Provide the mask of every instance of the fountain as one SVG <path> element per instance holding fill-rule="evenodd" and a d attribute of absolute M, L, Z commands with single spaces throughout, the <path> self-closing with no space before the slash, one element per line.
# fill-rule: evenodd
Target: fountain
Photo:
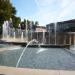
<path fill-rule="evenodd" d="M 22 30 L 21 38 L 22 42 L 24 38 L 23 36 L 23 32 Z"/>
<path fill-rule="evenodd" d="M 50 31 L 49 33 L 49 45 L 50 43 Z"/>
<path fill-rule="evenodd" d="M 43 31 L 43 40 L 42 44 L 45 44 L 45 31 Z"/>
<path fill-rule="evenodd" d="M 2 36 L 3 39 L 7 38 L 8 34 L 8 32 L 9 22 L 8 21 L 4 21 L 3 28 L 3 35 L 2 33 L 3 37 Z"/>
<path fill-rule="evenodd" d="M 71 46 L 71 35 L 69 35 L 69 43 Z"/>
<path fill-rule="evenodd" d="M 19 23 L 18 28 L 18 38 L 22 38 L 21 35 L 22 37 L 21 32 L 21 25 Z"/>
<path fill-rule="evenodd" d="M 17 62 L 16 67 L 18 67 L 22 57 L 28 46 L 33 42 L 39 43 L 38 42 L 36 39 L 34 39 L 30 41 L 23 50 Z"/>
<path fill-rule="evenodd" d="M 56 27 L 57 23 L 55 23 L 55 46 L 56 44 L 56 29 L 57 31 Z"/>
<path fill-rule="evenodd" d="M 32 30 L 31 32 L 31 41 L 32 39 Z"/>
<path fill-rule="evenodd" d="M 48 33 L 49 33 L 49 45 L 50 43 L 50 31 Z M 50 27 L 49 25 L 49 31 L 50 29 Z"/>
<path fill-rule="evenodd" d="M 16 36 L 15 32 L 14 31 L 14 41 Z"/>
<path fill-rule="evenodd" d="M 4 40 L 9 41 L 11 36 L 14 36 L 11 34 L 15 34 L 11 32 L 13 32 L 13 31 L 12 27 L 13 28 L 12 21 L 11 17 L 9 21 L 6 20 L 6 22 L 5 20 L 2 26 L 3 29 L 2 34 L 2 40 Z M 10 37 L 9 38 L 9 36 L 10 36 Z M 12 38 L 12 40 L 13 40 L 13 39 Z"/>
<path fill-rule="evenodd" d="M 37 34 L 37 41 L 38 39 L 38 32 L 36 32 Z"/>

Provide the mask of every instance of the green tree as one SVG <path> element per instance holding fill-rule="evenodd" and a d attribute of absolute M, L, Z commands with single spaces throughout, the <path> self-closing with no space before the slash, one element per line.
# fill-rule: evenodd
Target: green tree
<path fill-rule="evenodd" d="M 12 16 L 13 27 L 16 28 L 18 28 L 18 26 L 21 22 L 21 21 L 20 17 Z"/>
<path fill-rule="evenodd" d="M 27 30 L 30 30 L 30 22 L 31 21 L 27 20 Z"/>
<path fill-rule="evenodd" d="M 34 32 L 35 31 L 37 26 L 39 25 L 38 21 L 34 22 L 36 23 L 32 22 L 33 28 Z"/>
<path fill-rule="evenodd" d="M 31 23 L 32 27 L 31 25 L 31 30 L 35 30 L 35 28 L 34 21 L 32 21 Z"/>
<path fill-rule="evenodd" d="M 24 23 L 26 26 L 26 19 L 24 19 Z"/>
<path fill-rule="evenodd" d="M 35 21 L 35 26 L 38 26 L 39 24 L 39 22 L 37 21 Z"/>
<path fill-rule="evenodd" d="M 16 11 L 15 7 L 12 7 L 12 15 L 13 17 L 16 13 Z"/>
<path fill-rule="evenodd" d="M 24 19 L 24 20 L 25 30 L 26 28 L 26 19 Z"/>
<path fill-rule="evenodd" d="M 0 0 L 0 35 L 2 32 L 2 25 L 4 21 L 9 20 L 10 20 L 10 18 L 16 14 L 16 11 L 15 6 L 14 8 L 10 2 L 10 0 Z"/>
<path fill-rule="evenodd" d="M 12 3 L 11 5 L 10 0 L 0 0 L 0 15 L 1 19 L 0 20 L 2 19 L 4 21 L 5 20 L 9 20 L 12 14 L 11 15 L 12 11 Z"/>

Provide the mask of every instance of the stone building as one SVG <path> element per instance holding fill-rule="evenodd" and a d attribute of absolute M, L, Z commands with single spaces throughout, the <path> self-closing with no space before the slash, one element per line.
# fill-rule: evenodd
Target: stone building
<path fill-rule="evenodd" d="M 37 26 L 35 32 L 46 32 L 46 27 L 42 26 Z"/>
<path fill-rule="evenodd" d="M 75 43 L 75 32 L 74 34 L 75 30 L 75 19 L 71 20 L 69 20 L 55 23 L 51 23 L 46 25 L 47 32 L 51 33 L 49 34 L 50 36 L 50 38 L 48 39 L 53 40 L 51 39 L 55 40 L 54 44 L 56 41 L 56 44 L 65 44 L 74 45 Z M 54 43 L 52 42 L 54 41 L 50 42 L 50 43 Z"/>

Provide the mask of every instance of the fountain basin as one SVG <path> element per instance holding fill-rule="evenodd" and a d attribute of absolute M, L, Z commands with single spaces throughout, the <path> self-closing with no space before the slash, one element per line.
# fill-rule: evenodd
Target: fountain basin
<path fill-rule="evenodd" d="M 75 71 L 71 71 L 59 70 L 46 70 L 34 69 L 20 68 L 6 67 L 7 66 L 2 67 L 4 66 L 0 66 L 0 74 L 3 75 L 13 75 L 11 74 L 16 75 L 39 75 L 37 74 L 42 75 L 75 75 Z"/>
<path fill-rule="evenodd" d="M 73 55 L 68 52 L 63 49 L 65 48 L 37 48 L 39 47 L 35 48 L 28 47 L 24 53 L 24 55 L 23 55 L 21 60 L 19 64 L 20 69 L 21 68 L 26 68 L 37 69 L 41 69 L 56 70 L 75 70 L 75 55 Z M 13 50 L 0 51 L 0 66 L 4 66 L 15 67 L 18 60 L 20 56 L 20 55 L 22 52 L 23 51 L 24 47 L 21 48 Z"/>

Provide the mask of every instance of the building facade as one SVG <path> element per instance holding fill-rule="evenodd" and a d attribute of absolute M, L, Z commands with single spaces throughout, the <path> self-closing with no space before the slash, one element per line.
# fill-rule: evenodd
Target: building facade
<path fill-rule="evenodd" d="M 48 32 L 54 32 L 56 28 L 56 32 L 75 32 L 75 19 L 72 20 L 68 20 L 68 21 L 62 21 L 63 22 L 51 23 L 46 25 L 46 28 Z M 55 28 L 55 27 L 57 27 Z M 56 26 L 55 26 L 56 25 Z"/>
<path fill-rule="evenodd" d="M 65 21 L 55 23 L 51 23 L 46 25 L 47 32 L 49 32 L 50 38 L 49 36 L 50 42 L 50 43 L 53 43 L 53 41 L 51 42 L 51 40 L 55 40 L 54 41 L 54 43 L 57 44 L 65 44 L 74 45 L 75 43 L 75 32 L 74 34 L 75 30 L 75 19 L 71 20 Z"/>
<path fill-rule="evenodd" d="M 42 26 L 37 26 L 35 32 L 46 32 L 46 27 Z"/>
<path fill-rule="evenodd" d="M 51 24 L 47 24 L 46 27 L 47 32 L 52 32 L 52 34 L 55 30 L 55 24 L 53 23 L 49 23 Z"/>
<path fill-rule="evenodd" d="M 71 20 L 61 22 L 57 22 L 57 32 L 75 32 L 75 19 Z"/>

